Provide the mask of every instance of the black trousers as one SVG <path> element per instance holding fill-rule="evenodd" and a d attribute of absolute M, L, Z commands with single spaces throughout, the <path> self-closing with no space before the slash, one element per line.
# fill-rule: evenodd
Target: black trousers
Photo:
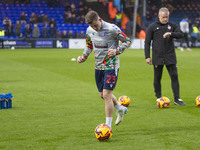
<path fill-rule="evenodd" d="M 176 64 L 171 64 L 173 65 L 166 65 L 166 67 L 170 76 L 171 80 L 171 84 L 174 96 L 174 100 L 178 100 L 180 98 L 179 91 L 179 86 L 178 75 L 177 68 Z M 156 97 L 159 98 L 162 96 L 161 93 L 161 81 L 163 69 L 164 65 L 157 65 L 159 66 L 154 66 L 154 89 Z"/>
<path fill-rule="evenodd" d="M 187 45 L 186 49 L 187 48 L 189 48 L 189 42 L 188 33 L 184 33 L 184 37 L 182 38 L 180 43 L 180 47 L 184 47 L 182 46 L 184 42 L 185 41 Z"/>
<path fill-rule="evenodd" d="M 2 43 L 2 48 L 4 48 L 4 44 L 3 41 L 5 40 L 1 39 L 0 38 L 0 43 Z"/>
<path fill-rule="evenodd" d="M 191 47 L 196 47 L 196 44 L 197 38 L 193 37 L 191 37 Z"/>

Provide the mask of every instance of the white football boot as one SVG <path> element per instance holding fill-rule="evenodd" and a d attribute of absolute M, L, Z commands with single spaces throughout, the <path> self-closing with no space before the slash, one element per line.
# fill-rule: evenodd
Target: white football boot
<path fill-rule="evenodd" d="M 125 115 L 128 111 L 128 109 L 127 108 L 123 106 L 121 110 L 117 112 L 117 118 L 115 122 L 116 125 L 119 125 L 123 120 L 124 113 Z"/>

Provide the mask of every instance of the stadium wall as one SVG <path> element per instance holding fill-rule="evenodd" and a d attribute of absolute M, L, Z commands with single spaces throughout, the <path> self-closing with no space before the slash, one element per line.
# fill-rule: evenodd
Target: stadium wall
<path fill-rule="evenodd" d="M 38 39 L 22 40 L 18 40 L 16 39 L 14 40 L 4 40 L 4 47 L 7 48 L 12 48 L 10 47 L 19 48 L 69 48 L 69 43 L 68 45 L 69 41 L 67 38 L 66 40 L 60 39 L 48 39 L 44 40 Z"/>
<path fill-rule="evenodd" d="M 62 48 L 79 49 L 84 49 L 85 45 L 85 39 L 64 39 L 66 40 L 60 39 L 32 39 L 28 40 L 12 39 L 8 39 L 4 40 L 4 47 L 7 48 L 12 48 L 10 47 L 19 48 Z M 133 43 L 130 48 L 135 49 L 140 49 L 144 48 L 144 40 L 136 39 L 133 42 Z"/>
<path fill-rule="evenodd" d="M 12 47 L 17 48 L 62 48 L 79 49 L 84 49 L 85 45 L 85 39 L 41 39 L 43 40 L 39 39 L 21 40 L 15 39 L 6 39 L 8 40 L 4 40 L 4 47 L 9 49 L 10 48 Z M 132 45 L 129 47 L 132 49 L 144 49 L 144 40 L 139 39 L 135 39 L 132 41 Z M 180 41 L 176 40 L 178 41 L 175 41 L 175 47 L 179 47 L 180 45 Z M 196 47 L 200 47 L 200 42 L 197 42 L 196 45 Z"/>

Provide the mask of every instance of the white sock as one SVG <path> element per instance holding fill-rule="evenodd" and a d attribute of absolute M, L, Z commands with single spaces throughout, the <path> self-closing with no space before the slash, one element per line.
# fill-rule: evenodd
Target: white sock
<path fill-rule="evenodd" d="M 114 107 L 119 111 L 122 109 L 122 105 L 118 102 L 117 103 Z"/>
<path fill-rule="evenodd" d="M 113 117 L 106 117 L 106 125 L 107 125 L 111 128 L 112 121 Z"/>

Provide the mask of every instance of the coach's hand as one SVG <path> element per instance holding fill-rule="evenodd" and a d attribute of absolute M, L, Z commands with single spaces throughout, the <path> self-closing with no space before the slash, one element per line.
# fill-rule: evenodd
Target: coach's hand
<path fill-rule="evenodd" d="M 151 62 L 151 58 L 146 58 L 146 63 L 150 65 L 153 64 Z"/>
<path fill-rule="evenodd" d="M 163 36 L 163 38 L 167 38 L 171 36 L 171 32 L 166 32 Z"/>
<path fill-rule="evenodd" d="M 78 64 L 79 63 L 82 63 L 84 60 L 83 56 L 79 56 L 77 59 Z"/>
<path fill-rule="evenodd" d="M 116 50 L 114 49 L 109 49 L 108 51 L 108 55 L 111 56 L 115 56 L 116 54 Z"/>

